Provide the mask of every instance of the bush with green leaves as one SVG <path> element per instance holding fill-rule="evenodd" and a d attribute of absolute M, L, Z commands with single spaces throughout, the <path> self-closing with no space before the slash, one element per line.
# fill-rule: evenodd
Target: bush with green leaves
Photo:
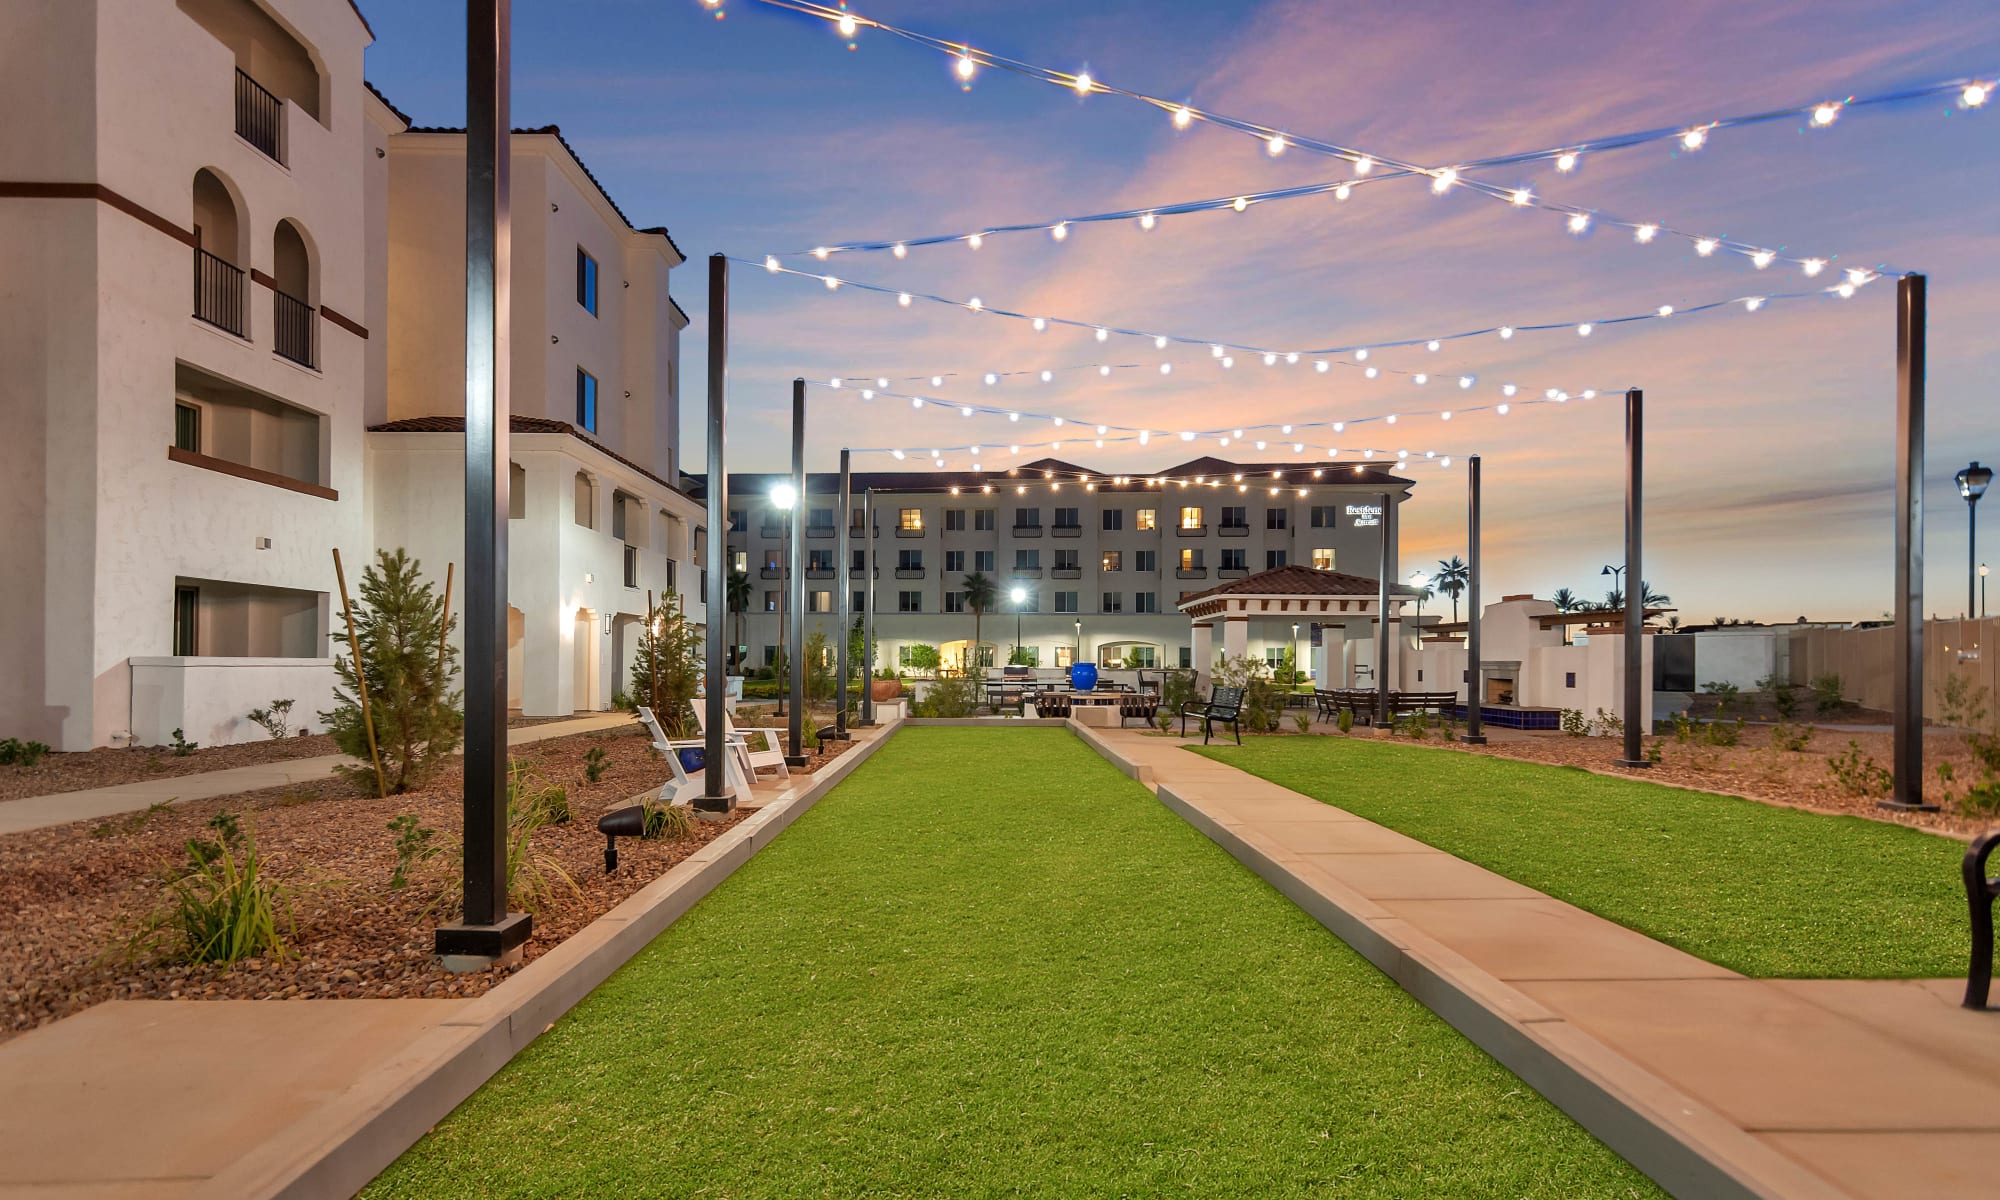
<path fill-rule="evenodd" d="M 1988 689 L 1983 686 L 1975 686 L 1968 675 L 1954 671 L 1946 674 L 1940 683 L 1938 691 L 1939 724 L 1954 728 L 1975 729 L 1984 724 L 1987 714 Z"/>
<path fill-rule="evenodd" d="M 289 957 L 281 929 L 280 910 L 285 910 L 284 925 L 290 925 L 289 891 L 273 880 L 252 836 L 246 833 L 241 836 L 241 853 L 226 841 L 215 843 L 215 857 L 205 861 L 191 855 L 187 869 L 168 880 L 168 907 L 158 922 L 177 931 L 181 942 L 176 951 L 186 962 L 227 964 L 255 956 Z"/>
<path fill-rule="evenodd" d="M 1293 714 L 1292 718 L 1295 729 L 1300 735 L 1311 733 L 1312 715 L 1310 711 Z"/>
<path fill-rule="evenodd" d="M 974 716 L 985 699 L 985 688 L 982 680 L 971 672 L 942 672 L 926 691 L 924 695 L 911 706 L 912 716 L 939 718 L 964 718 Z"/>
<path fill-rule="evenodd" d="M 445 641 L 457 620 L 446 616 L 444 599 L 436 588 L 422 577 L 419 562 L 400 550 L 381 550 L 362 576 L 354 619 L 361 671 L 350 653 L 336 658 L 335 708 L 318 715 L 342 752 L 362 764 L 342 767 L 340 773 L 380 795 L 402 794 L 428 781 L 461 743 L 464 722 L 460 693 L 450 687 L 458 652 Z M 364 721 L 359 697 L 361 678 L 367 683 L 368 719 Z M 369 725 L 380 764 L 380 780 L 370 759 Z"/>
<path fill-rule="evenodd" d="M 174 756 L 181 757 L 191 756 L 199 747 L 198 743 L 190 741 L 184 736 L 184 729 L 177 727 L 171 733 L 171 746 Z"/>
<path fill-rule="evenodd" d="M 642 837 L 648 839 L 678 840 L 689 836 L 693 831 L 692 819 L 687 808 L 662 804 L 650 800 L 643 806 L 642 821 Z"/>
<path fill-rule="evenodd" d="M 663 598 L 649 613 L 636 647 L 632 669 L 632 694 L 635 704 L 650 707 L 670 738 L 692 737 L 696 729 L 691 707 L 705 670 L 705 642 L 703 629 L 687 619 L 680 595 L 674 594 Z"/>
<path fill-rule="evenodd" d="M 584 755 L 584 768 L 586 780 L 593 784 L 600 782 L 603 774 L 609 763 L 608 752 L 601 746 L 591 746 Z"/>
<path fill-rule="evenodd" d="M 830 701 L 835 691 L 835 665 L 826 634 L 816 627 L 807 637 L 803 657 L 805 666 L 804 691 L 809 706 L 818 707 Z"/>
<path fill-rule="evenodd" d="M 1719 715 L 1727 711 L 1734 705 L 1740 694 L 1740 689 L 1736 684 L 1722 681 L 1712 681 L 1702 685 L 1702 691 L 1715 701 L 1715 712 Z"/>
<path fill-rule="evenodd" d="M 1355 715 L 1352 707 L 1343 707 L 1339 710 L 1336 722 L 1339 731 L 1344 734 L 1351 733 L 1355 720 Z"/>
<path fill-rule="evenodd" d="M 393 845 L 397 860 L 388 885 L 392 891 L 405 889 L 409 884 L 411 874 L 419 867 L 440 855 L 443 848 L 433 844 L 437 831 L 422 825 L 416 813 L 404 813 L 390 819 L 386 826 L 393 835 Z"/>
<path fill-rule="evenodd" d="M 1599 736 L 1621 736 L 1624 731 L 1624 723 L 1621 717 L 1599 706 L 1596 712 L 1592 727 L 1594 733 Z"/>
<path fill-rule="evenodd" d="M 282 740 L 289 735 L 289 715 L 295 702 L 291 697 L 271 700 L 268 706 L 251 710 L 247 715 L 249 720 L 263 729 L 274 740 Z"/>
<path fill-rule="evenodd" d="M 1772 726 L 1770 734 L 1773 751 L 1796 753 L 1802 753 L 1809 745 L 1815 728 L 1809 724 L 1800 725 L 1788 722 L 1781 722 Z"/>
<path fill-rule="evenodd" d="M 1863 752 L 1857 740 L 1849 739 L 1846 750 L 1829 758 L 1828 765 L 1835 782 L 1848 794 L 1861 797 L 1888 795 L 1893 788 L 1894 774 Z"/>
<path fill-rule="evenodd" d="M 507 800 L 510 812 L 527 813 L 535 818 L 537 825 L 564 824 L 571 820 L 572 814 L 566 787 L 552 782 L 540 773 L 534 760 L 510 759 L 507 786 Z"/>
<path fill-rule="evenodd" d="M 1015 645 L 1010 651 L 1007 665 L 1035 667 L 1039 666 L 1039 648 Z"/>
<path fill-rule="evenodd" d="M 913 672 L 935 672 L 941 662 L 938 648 L 933 645 L 920 643 L 911 645 L 905 648 L 902 661 Z"/>
<path fill-rule="evenodd" d="M 26 767 L 32 767 L 38 764 L 52 749 L 43 742 L 31 740 L 25 741 L 10 737 L 0 741 L 0 765 L 16 765 Z"/>
<path fill-rule="evenodd" d="M 1849 706 L 1849 702 L 1844 698 L 1842 677 L 1837 673 L 1826 673 L 1814 678 L 1810 684 L 1816 711 L 1823 713 L 1837 712 Z"/>
<path fill-rule="evenodd" d="M 1788 679 L 1774 673 L 1757 680 L 1756 688 L 1770 697 L 1774 709 L 1782 719 L 1788 721 L 1796 714 L 1798 706 L 1798 687 Z"/>
<path fill-rule="evenodd" d="M 1562 733 L 1572 737 L 1584 737 L 1590 733 L 1590 724 L 1580 709 L 1563 708 L 1559 713 L 1559 725 Z"/>

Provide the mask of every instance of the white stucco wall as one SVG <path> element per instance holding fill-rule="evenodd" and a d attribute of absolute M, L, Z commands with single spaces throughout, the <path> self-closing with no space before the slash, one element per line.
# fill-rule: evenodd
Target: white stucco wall
<path fill-rule="evenodd" d="M 132 660 L 133 697 L 130 745 L 144 746 L 168 745 L 177 727 L 188 741 L 207 746 L 268 739 L 268 733 L 247 718 L 252 709 L 267 707 L 273 699 L 293 699 L 290 728 L 325 732 L 319 713 L 331 709 L 337 680 L 331 658 L 299 659 L 175 657 L 137 657 Z"/>

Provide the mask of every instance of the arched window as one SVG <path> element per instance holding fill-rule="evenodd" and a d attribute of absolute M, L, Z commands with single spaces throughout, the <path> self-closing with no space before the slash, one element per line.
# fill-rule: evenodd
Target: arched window
<path fill-rule="evenodd" d="M 205 168 L 195 174 L 192 187 L 193 208 L 195 317 L 238 336 L 245 336 L 247 328 L 244 309 L 243 222 L 233 193 L 217 174 Z"/>
<path fill-rule="evenodd" d="M 312 303 L 313 277 L 311 258 L 304 235 L 292 220 L 282 220 L 276 227 L 273 240 L 273 322 L 275 350 L 281 356 L 308 367 L 316 366 L 316 310 Z"/>

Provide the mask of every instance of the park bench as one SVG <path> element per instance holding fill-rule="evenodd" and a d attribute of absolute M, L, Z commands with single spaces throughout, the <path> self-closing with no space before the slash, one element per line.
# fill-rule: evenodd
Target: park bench
<path fill-rule="evenodd" d="M 1240 687 L 1216 687 L 1207 701 L 1194 701 L 1183 705 L 1178 712 L 1181 722 L 1181 736 L 1186 736 L 1187 719 L 1194 716 L 1202 721 L 1204 744 L 1208 743 L 1214 722 L 1226 722 L 1231 728 L 1237 744 L 1241 745 L 1240 720 L 1244 690 Z"/>

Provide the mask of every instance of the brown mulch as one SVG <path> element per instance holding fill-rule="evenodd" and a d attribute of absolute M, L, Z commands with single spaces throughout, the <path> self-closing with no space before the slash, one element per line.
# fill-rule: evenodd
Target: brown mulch
<path fill-rule="evenodd" d="M 48 754 L 35 767 L 0 766 L 0 801 L 201 773 L 339 753 L 330 735 L 319 734 L 196 749 L 182 756 L 167 747 L 98 748 L 90 751 Z"/>
<path fill-rule="evenodd" d="M 456 915 L 434 901 L 458 869 L 462 772 L 456 757 L 419 791 L 384 799 L 370 798 L 339 778 L 198 801 L 0 837 L 0 1040 L 111 998 L 208 998 L 467 997 L 483 993 L 518 967 L 451 976 L 436 965 L 431 948 L 433 927 Z M 537 912 L 523 962 L 531 961 L 653 880 L 742 818 L 695 823 L 692 835 L 678 842 L 620 839 L 620 870 L 607 877 L 596 818 L 661 783 L 666 771 L 637 727 L 553 739 L 521 748 L 516 758 L 567 790 L 573 819 L 536 832 L 533 845 L 570 875 L 580 896 L 557 884 L 555 898 Z M 227 968 L 176 963 L 177 938 L 171 928 L 158 928 L 168 872 L 187 861 L 186 841 L 213 835 L 207 823 L 221 811 L 234 812 L 290 898 L 289 957 L 247 960 Z M 407 890 L 387 887 L 396 859 L 389 819 L 415 812 L 444 851 L 419 868 Z M 592 747 L 603 747 L 609 759 L 598 783 L 586 781 L 584 757 Z M 846 743 L 815 759 L 814 769 L 851 746 Z"/>

